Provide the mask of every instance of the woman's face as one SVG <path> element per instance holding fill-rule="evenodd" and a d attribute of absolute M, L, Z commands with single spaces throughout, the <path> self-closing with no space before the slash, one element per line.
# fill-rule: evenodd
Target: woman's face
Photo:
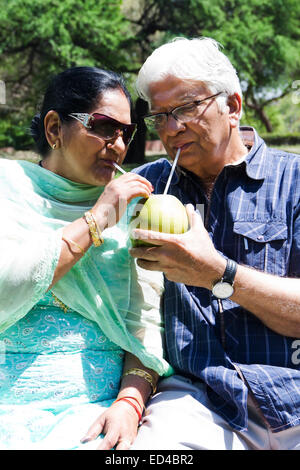
<path fill-rule="evenodd" d="M 59 146 L 58 150 L 53 150 L 45 162 L 45 167 L 66 178 L 79 183 L 101 186 L 106 185 L 114 176 L 116 171 L 113 162 L 121 165 L 126 155 L 127 147 L 124 143 L 122 136 L 119 136 L 114 139 L 109 141 L 105 141 L 91 132 L 81 123 L 74 119 L 74 122 L 69 122 L 61 126 L 60 133 Z M 89 114 L 97 113 L 106 115 L 120 122 L 128 124 L 131 124 L 130 105 L 127 98 L 121 89 L 107 90 L 101 97 L 97 105 Z"/>

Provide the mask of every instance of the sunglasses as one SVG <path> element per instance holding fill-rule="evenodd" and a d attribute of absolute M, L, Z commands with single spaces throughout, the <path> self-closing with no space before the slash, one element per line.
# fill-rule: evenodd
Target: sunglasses
<path fill-rule="evenodd" d="M 108 116 L 101 114 L 95 113 L 91 115 L 86 113 L 72 113 L 68 115 L 80 122 L 95 135 L 106 141 L 113 140 L 120 136 L 122 136 L 124 144 L 128 146 L 133 138 L 136 130 L 136 124 L 125 124 L 118 121 Z"/>

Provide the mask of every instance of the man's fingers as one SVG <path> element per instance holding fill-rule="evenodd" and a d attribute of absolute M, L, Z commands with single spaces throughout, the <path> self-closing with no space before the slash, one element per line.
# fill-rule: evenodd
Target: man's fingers
<path fill-rule="evenodd" d="M 159 255 L 159 250 L 155 247 L 135 247 L 137 248 L 132 248 L 129 250 L 132 257 L 137 258 L 139 258 L 150 261 L 155 261 L 158 259 Z"/>
<path fill-rule="evenodd" d="M 203 223 L 202 218 L 195 210 L 193 205 L 191 204 L 187 204 L 186 206 L 186 210 L 188 217 L 189 221 L 189 225 L 190 229 L 195 228 L 200 226 L 203 227 Z"/>
<path fill-rule="evenodd" d="M 131 233 L 131 237 L 135 240 L 142 240 L 147 242 L 153 245 L 162 245 L 174 239 L 175 235 L 167 233 L 164 233 L 156 231 L 140 229 L 134 229 Z"/>
<path fill-rule="evenodd" d="M 152 271 L 163 271 L 163 269 L 159 264 L 157 261 L 149 261 L 142 259 L 138 259 L 137 262 L 138 266 L 144 269 Z"/>

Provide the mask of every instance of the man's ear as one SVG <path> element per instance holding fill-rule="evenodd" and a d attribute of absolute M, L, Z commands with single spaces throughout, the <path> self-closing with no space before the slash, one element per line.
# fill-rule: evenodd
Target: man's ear
<path fill-rule="evenodd" d="M 62 142 L 61 127 L 61 123 L 60 118 L 57 112 L 53 110 L 50 110 L 46 115 L 44 119 L 44 123 L 45 135 L 48 142 L 52 149 L 54 144 L 57 148 L 61 146 Z"/>
<path fill-rule="evenodd" d="M 239 125 L 239 121 L 242 109 L 242 100 L 239 94 L 237 93 L 236 93 L 227 97 L 227 105 L 229 109 L 229 121 L 231 125 L 232 128 L 236 127 Z"/>

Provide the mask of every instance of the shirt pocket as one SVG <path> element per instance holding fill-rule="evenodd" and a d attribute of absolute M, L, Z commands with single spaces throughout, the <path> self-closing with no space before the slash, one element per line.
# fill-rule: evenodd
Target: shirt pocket
<path fill-rule="evenodd" d="M 287 271 L 287 262 L 288 252 L 287 245 L 288 229 L 286 223 L 275 221 L 266 222 L 260 221 L 235 221 L 233 228 L 235 234 L 238 238 L 236 258 L 237 262 L 251 266 L 262 271 L 281 276 L 285 276 Z"/>

